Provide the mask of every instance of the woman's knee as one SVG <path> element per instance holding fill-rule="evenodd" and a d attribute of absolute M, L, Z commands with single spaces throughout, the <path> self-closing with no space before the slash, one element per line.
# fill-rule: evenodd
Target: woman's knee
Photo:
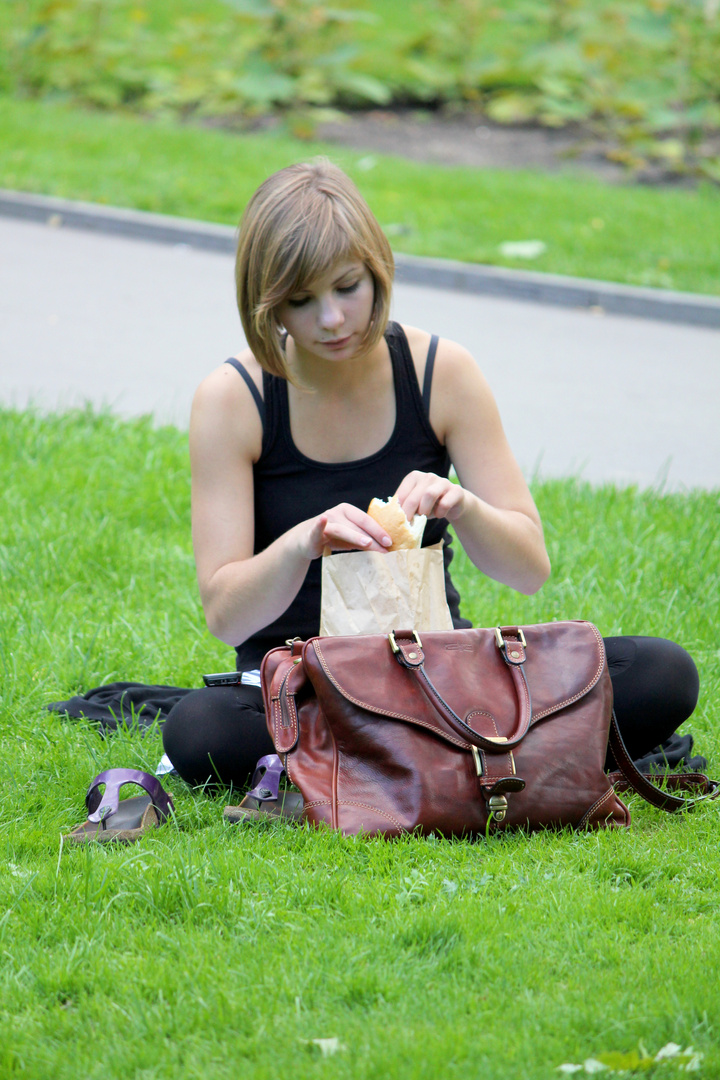
<path fill-rule="evenodd" d="M 658 694 L 665 700 L 668 710 L 672 712 L 676 718 L 678 726 L 692 714 L 697 704 L 699 693 L 699 674 L 694 660 L 688 651 L 676 642 L 660 638 L 640 637 L 636 639 L 638 650 L 638 663 L 645 667 L 645 680 L 655 686 Z"/>
<path fill-rule="evenodd" d="M 267 731 L 260 695 L 256 689 L 239 686 L 200 689 L 186 696 L 171 710 L 163 727 L 164 750 L 181 777 L 193 785 L 216 784 L 243 786 L 251 774 L 259 757 L 274 750 Z"/>
<path fill-rule="evenodd" d="M 643 755 L 669 738 L 692 713 L 697 703 L 699 688 L 699 680 L 696 666 L 689 652 L 674 642 L 659 638 L 634 636 L 606 639 L 608 666 L 612 681 L 616 716 L 629 752 L 634 759 Z"/>

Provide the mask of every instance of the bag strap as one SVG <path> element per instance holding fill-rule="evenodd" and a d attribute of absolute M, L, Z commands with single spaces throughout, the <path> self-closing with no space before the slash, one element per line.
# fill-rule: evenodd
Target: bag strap
<path fill-rule="evenodd" d="M 705 774 L 699 773 L 671 774 L 665 781 L 669 787 L 682 790 L 700 789 L 701 793 L 692 798 L 684 798 L 673 795 L 654 784 L 649 775 L 643 774 L 637 769 L 626 748 L 613 709 L 609 738 L 609 743 L 619 770 L 609 774 L 609 779 L 614 788 L 622 790 L 631 789 L 657 808 L 670 812 L 691 808 L 699 802 L 716 798 L 720 793 L 720 782 L 711 780 Z"/>
<path fill-rule="evenodd" d="M 519 744 L 529 729 L 532 713 L 532 705 L 530 692 L 523 668 L 526 643 L 521 630 L 516 627 L 496 628 L 496 644 L 509 670 L 519 706 L 519 718 L 516 730 L 509 738 L 495 738 L 482 736 L 467 724 L 455 713 L 436 688 L 425 669 L 424 656 L 421 639 L 415 631 L 393 631 L 388 636 L 389 643 L 397 661 L 415 676 L 417 684 L 425 696 L 448 724 L 459 734 L 475 746 L 492 751 L 506 751 Z"/>

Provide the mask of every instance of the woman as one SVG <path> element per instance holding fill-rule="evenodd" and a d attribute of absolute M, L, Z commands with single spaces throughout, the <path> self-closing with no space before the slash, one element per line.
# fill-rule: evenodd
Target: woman
<path fill-rule="evenodd" d="M 455 626 L 466 626 L 448 570 L 452 557 L 448 521 L 477 570 L 528 595 L 539 589 L 551 572 L 538 512 L 505 436 L 493 396 L 474 359 L 464 348 L 425 331 L 388 322 L 393 266 L 391 249 L 374 216 L 346 174 L 326 161 L 289 167 L 270 177 L 254 195 L 241 222 L 236 269 L 238 304 L 249 348 L 212 372 L 195 393 L 190 429 L 193 537 L 201 599 L 210 631 L 237 651 L 237 669 L 245 673 L 240 686 L 207 688 L 188 695 L 171 711 L 164 728 L 165 750 L 181 776 L 193 783 L 244 784 L 259 757 L 273 750 L 265 725 L 257 674 L 263 654 L 289 637 L 317 634 L 320 608 L 320 557 L 324 549 L 385 551 L 391 540 L 364 510 L 372 498 L 396 493 L 407 515 L 427 514 L 425 545 L 445 539 L 446 591 Z M 679 647 L 659 639 L 623 638 L 606 641 L 619 722 L 634 757 L 666 738 L 693 711 L 697 697 L 697 673 L 691 658 Z M 447 478 L 452 463 L 460 484 Z"/>

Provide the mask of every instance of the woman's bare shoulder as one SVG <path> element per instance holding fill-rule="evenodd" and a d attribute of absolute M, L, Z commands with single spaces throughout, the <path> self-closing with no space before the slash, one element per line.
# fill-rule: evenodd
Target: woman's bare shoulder
<path fill-rule="evenodd" d="M 424 368 L 432 336 L 431 332 L 404 324 L 403 327 L 413 358 L 416 362 L 421 361 Z M 438 356 L 442 355 L 448 362 L 464 364 L 470 361 L 475 363 L 471 353 L 459 343 L 447 338 L 439 337 L 437 351 Z"/>
<path fill-rule="evenodd" d="M 208 374 L 195 391 L 191 416 L 191 436 L 200 436 L 204 439 L 224 439 L 236 449 L 242 447 L 255 461 L 259 456 L 262 444 L 262 423 L 257 404 L 245 380 L 232 364 L 223 363 Z M 250 350 L 244 350 L 235 357 L 244 367 L 262 397 L 262 369 Z"/>
<path fill-rule="evenodd" d="M 443 382 L 470 377 L 471 381 L 476 381 L 473 376 L 478 377 L 479 369 L 477 362 L 468 349 L 453 340 L 441 337 L 438 340 L 433 378 L 433 384 L 438 380 Z M 426 362 L 432 335 L 427 331 L 407 325 L 403 325 L 421 386 L 423 385 Z"/>
<path fill-rule="evenodd" d="M 233 397 L 237 391 L 244 389 L 249 393 L 246 383 L 242 376 L 231 363 L 224 362 L 210 372 L 199 385 L 194 396 L 203 400 L 218 401 L 228 396 Z M 263 388 L 262 375 L 262 369 L 250 350 L 246 349 L 236 354 L 233 358 L 240 362 L 256 386 L 261 396 Z"/>
<path fill-rule="evenodd" d="M 432 377 L 430 404 L 430 422 L 441 442 L 446 443 L 463 418 L 468 418 L 472 425 L 494 419 L 497 408 L 492 392 L 476 360 L 470 351 L 459 343 L 447 338 L 439 337 Z M 409 343 L 418 376 L 419 385 L 423 388 L 426 361 L 431 335 L 425 331 L 410 327 L 403 327 Z"/>

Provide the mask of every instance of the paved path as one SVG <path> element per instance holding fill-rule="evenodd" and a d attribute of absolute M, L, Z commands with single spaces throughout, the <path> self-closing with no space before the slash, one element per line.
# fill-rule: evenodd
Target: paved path
<path fill-rule="evenodd" d="M 432 288 L 405 285 L 396 287 L 394 317 L 459 340 L 473 351 L 496 393 L 511 444 L 526 473 L 554 476 L 577 474 L 594 482 L 662 484 L 671 489 L 720 486 L 720 331 L 464 294 Z M 22 407 L 32 402 L 43 408 L 64 408 L 89 401 L 127 416 L 152 412 L 158 420 L 186 426 L 193 389 L 205 373 L 244 345 L 234 301 L 231 256 L 7 219 L 0 219 L 0 402 Z"/>

